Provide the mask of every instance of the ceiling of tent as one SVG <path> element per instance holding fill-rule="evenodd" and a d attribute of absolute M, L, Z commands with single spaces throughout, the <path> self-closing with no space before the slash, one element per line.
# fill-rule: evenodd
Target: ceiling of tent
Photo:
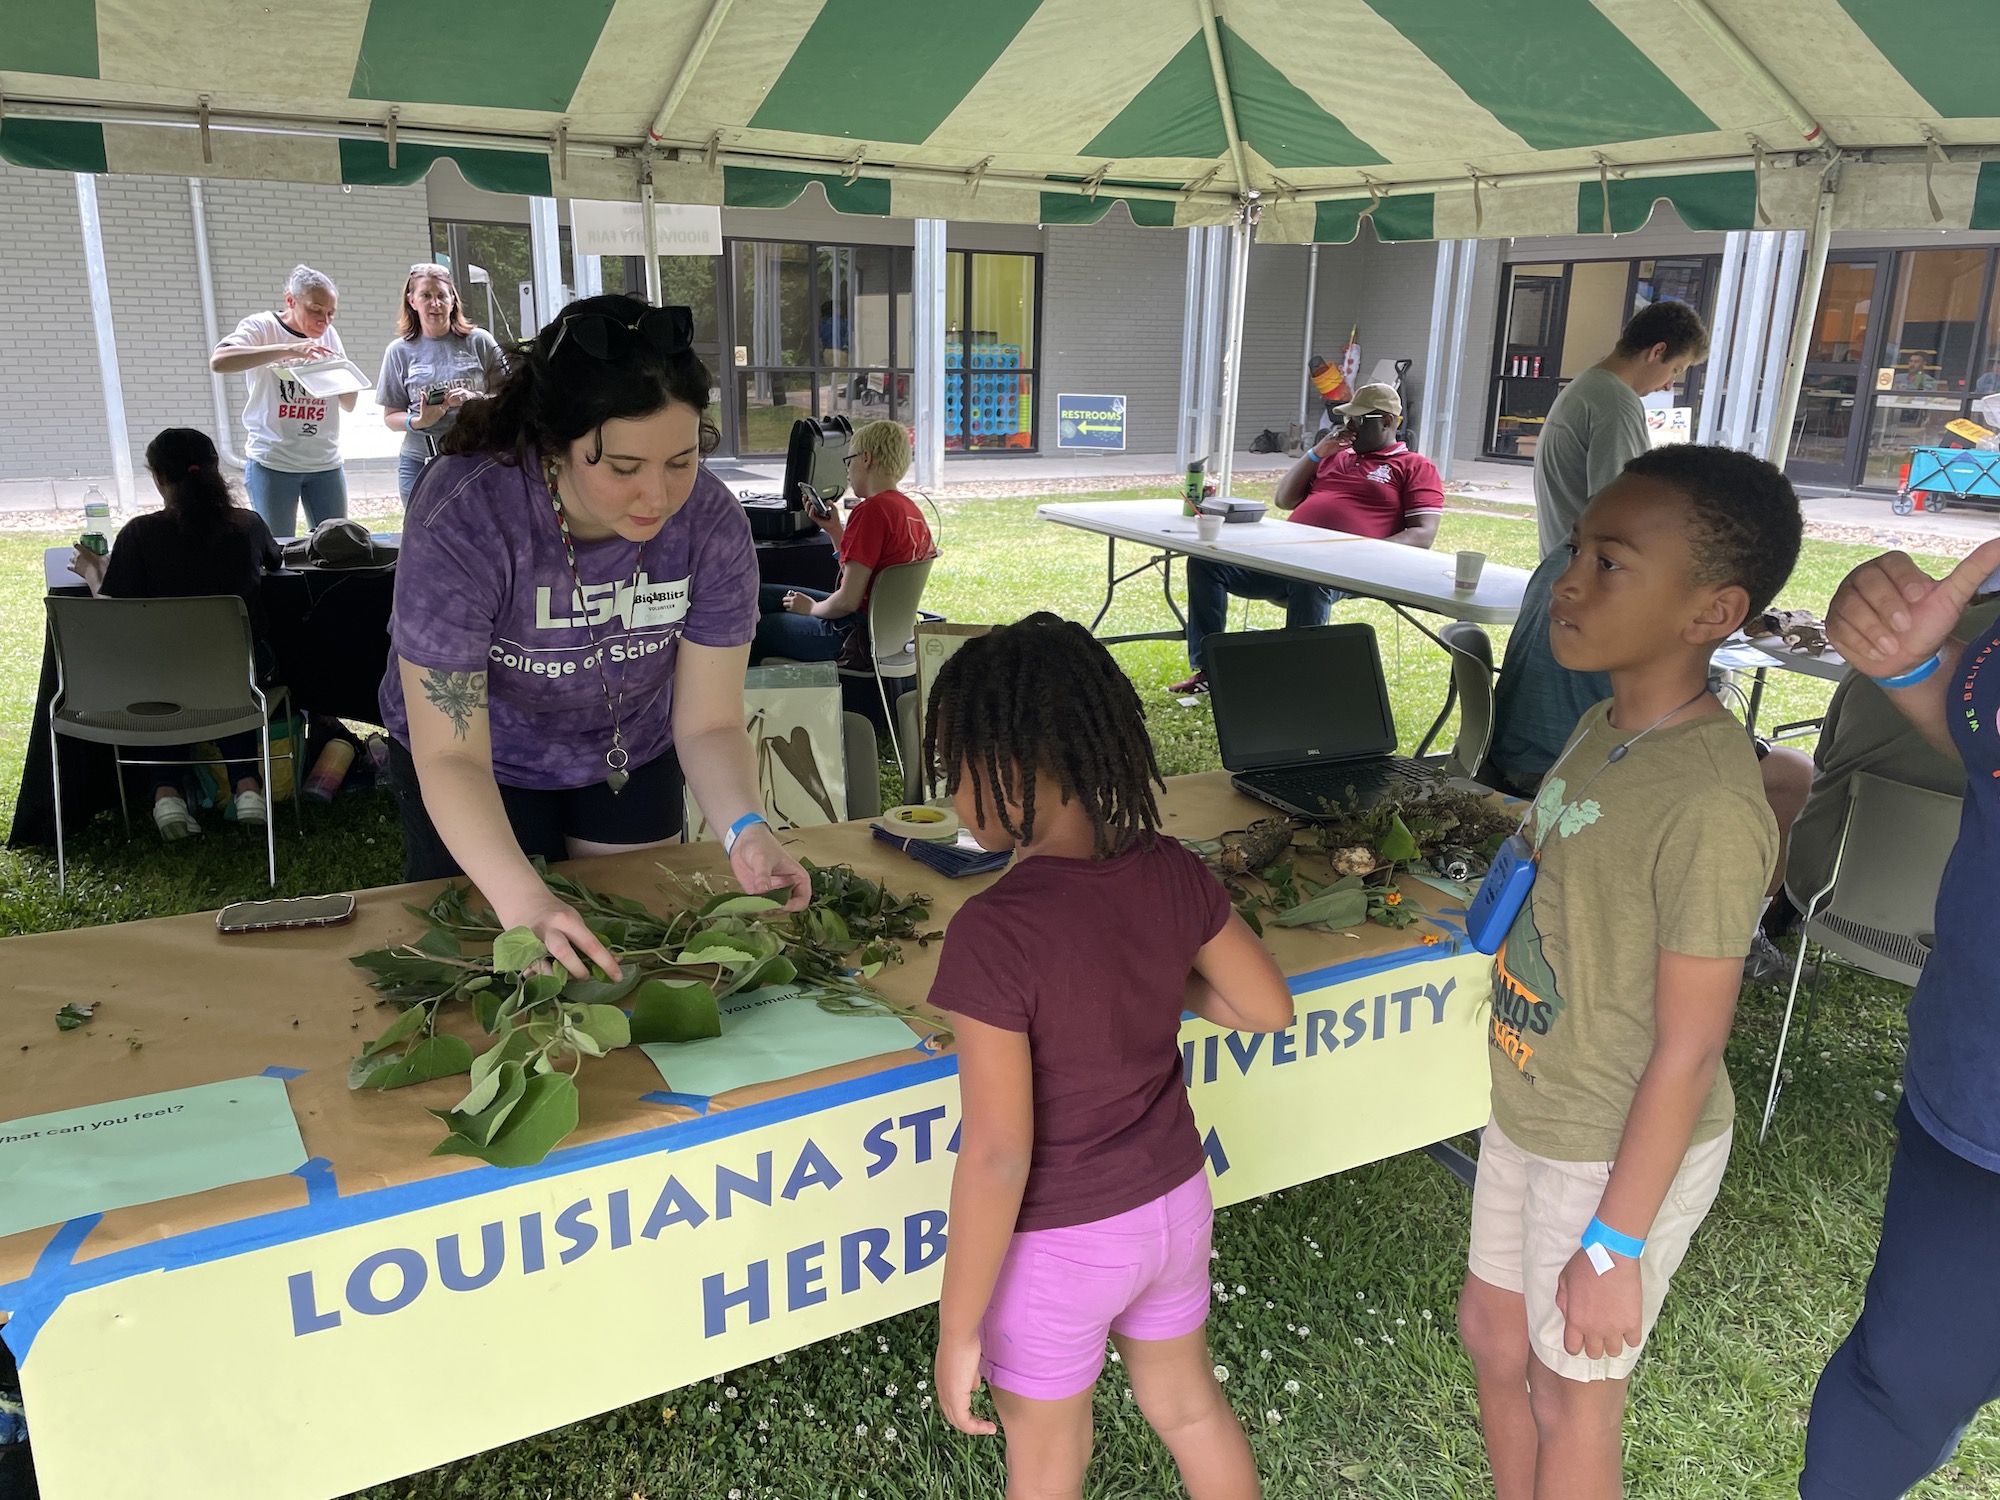
<path fill-rule="evenodd" d="M 444 13 L 366 0 L 322 0 L 308 7 L 196 0 L 0 0 L 0 159 L 35 168 L 364 184 L 415 183 L 444 155 L 477 187 L 542 196 L 633 199 L 649 172 L 659 201 L 769 207 L 789 205 L 814 181 L 840 212 L 1027 223 L 1094 223 L 1119 199 L 1140 225 L 1227 223 L 1254 191 L 1262 240 L 1346 242 L 1368 217 L 1381 240 L 1632 231 L 1665 199 L 1692 228 L 1802 227 L 1812 219 L 1827 164 L 1837 161 L 1836 228 L 2000 228 L 2000 7 L 1987 0 L 1319 0 L 662 0 L 490 0 Z"/>

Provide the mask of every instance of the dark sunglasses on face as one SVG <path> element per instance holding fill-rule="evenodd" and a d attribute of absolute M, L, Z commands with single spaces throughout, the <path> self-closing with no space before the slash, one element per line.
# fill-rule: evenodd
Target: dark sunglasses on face
<path fill-rule="evenodd" d="M 561 319 L 548 353 L 551 359 L 567 345 L 573 345 L 598 361 L 619 362 L 634 350 L 634 340 L 640 340 L 661 354 L 675 354 L 691 349 L 694 318 L 689 307 L 650 308 L 629 324 L 607 313 L 574 313 Z"/>

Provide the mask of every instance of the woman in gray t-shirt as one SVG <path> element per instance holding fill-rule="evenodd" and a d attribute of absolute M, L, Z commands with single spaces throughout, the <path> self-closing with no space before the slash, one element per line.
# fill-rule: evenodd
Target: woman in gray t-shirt
<path fill-rule="evenodd" d="M 494 337 L 468 322 L 450 270 L 436 263 L 420 263 L 410 268 L 398 320 L 398 337 L 386 348 L 376 391 L 388 428 L 405 434 L 398 465 L 399 491 L 406 505 L 425 465 L 440 451 L 439 445 L 464 402 L 494 390 L 506 368 L 505 356 Z"/>

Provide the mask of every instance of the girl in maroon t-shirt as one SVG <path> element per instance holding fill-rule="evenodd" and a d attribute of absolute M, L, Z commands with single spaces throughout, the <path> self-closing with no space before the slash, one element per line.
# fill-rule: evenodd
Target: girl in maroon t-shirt
<path fill-rule="evenodd" d="M 1027 1493 L 1076 1493 L 1091 1449 L 1091 1392 L 1113 1339 L 1140 1404 L 1198 1496 L 1254 1497 L 1259 1490 L 1249 1446 L 1215 1380 L 1205 1338 L 1212 1207 L 1202 1147 L 1183 1084 L 1178 1039 L 1183 1009 L 1238 1030 L 1278 1031 L 1294 1021 L 1293 999 L 1273 960 L 1193 853 L 1158 832 L 1157 769 L 1137 694 L 1106 650 L 1079 625 L 1039 613 L 966 643 L 939 675 L 925 738 L 961 817 L 984 848 L 1016 850 L 1013 869 L 962 907 L 949 928 L 930 1002 L 955 1014 L 963 1122 L 952 1193 L 936 1372 L 942 1409 L 962 1432 L 994 1433 L 969 1405 L 982 1374 L 992 1386 L 1012 1478 Z"/>

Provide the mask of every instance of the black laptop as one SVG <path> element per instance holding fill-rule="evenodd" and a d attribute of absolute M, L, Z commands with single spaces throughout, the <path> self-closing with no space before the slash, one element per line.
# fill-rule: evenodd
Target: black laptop
<path fill-rule="evenodd" d="M 1222 633 L 1207 637 L 1203 650 L 1221 757 L 1238 789 L 1296 817 L 1321 821 L 1353 801 L 1365 809 L 1395 788 L 1433 782 L 1439 773 L 1415 761 L 1393 756 L 1397 738 L 1374 630 L 1369 624 L 1345 623 L 1304 629 Z"/>

